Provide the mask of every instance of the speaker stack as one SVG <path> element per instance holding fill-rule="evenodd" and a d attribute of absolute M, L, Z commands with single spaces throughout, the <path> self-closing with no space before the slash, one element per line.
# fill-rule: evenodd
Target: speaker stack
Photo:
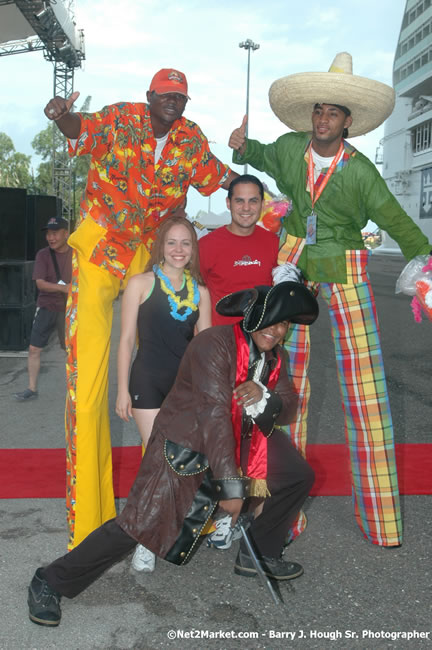
<path fill-rule="evenodd" d="M 45 233 L 41 231 L 50 217 L 61 214 L 56 197 L 48 196 L 27 196 L 26 189 L 10 188 L 0 188 L 0 351 L 19 351 L 28 348 L 35 307 L 36 290 L 32 277 L 35 256 L 38 250 L 46 245 Z"/>

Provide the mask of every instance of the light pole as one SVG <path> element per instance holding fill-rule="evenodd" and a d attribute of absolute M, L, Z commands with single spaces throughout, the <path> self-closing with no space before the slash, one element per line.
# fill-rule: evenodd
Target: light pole
<path fill-rule="evenodd" d="M 249 114 L 249 99 L 250 77 L 250 52 L 259 49 L 260 45 L 254 42 L 250 39 L 239 43 L 239 47 L 246 49 L 248 54 L 247 73 L 247 79 L 246 102 L 246 114 L 248 118 L 245 132 L 247 138 L 248 136 Z M 245 163 L 244 168 L 244 172 L 246 175 L 248 166 Z"/>

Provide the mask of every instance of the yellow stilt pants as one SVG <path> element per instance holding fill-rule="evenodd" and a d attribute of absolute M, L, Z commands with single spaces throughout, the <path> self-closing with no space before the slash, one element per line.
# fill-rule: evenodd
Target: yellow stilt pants
<path fill-rule="evenodd" d="M 120 292 L 121 280 L 107 271 L 87 261 L 81 253 L 73 250 L 73 274 L 71 288 L 66 310 L 67 388 L 65 425 L 66 431 L 66 503 L 69 532 L 69 549 L 75 548 L 89 533 L 116 515 L 113 490 L 110 427 L 108 403 L 108 376 L 113 308 L 113 302 Z M 143 271 L 148 253 L 142 245 L 134 257 L 126 278 Z"/>

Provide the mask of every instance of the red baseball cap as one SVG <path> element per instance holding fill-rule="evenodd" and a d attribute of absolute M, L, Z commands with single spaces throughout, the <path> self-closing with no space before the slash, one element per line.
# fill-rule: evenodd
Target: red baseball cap
<path fill-rule="evenodd" d="M 151 82 L 149 90 L 151 92 L 155 91 L 157 94 L 178 93 L 183 95 L 190 99 L 188 95 L 188 86 L 186 76 L 180 71 L 173 69 L 160 69 L 154 76 Z"/>

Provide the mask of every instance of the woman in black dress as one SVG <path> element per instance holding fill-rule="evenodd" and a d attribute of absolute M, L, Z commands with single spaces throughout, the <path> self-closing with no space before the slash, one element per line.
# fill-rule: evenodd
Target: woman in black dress
<path fill-rule="evenodd" d="M 203 284 L 199 271 L 199 259 L 196 233 L 191 223 L 183 217 L 171 217 L 162 223 L 153 246 L 150 259 L 144 273 L 133 276 L 129 281 L 122 300 L 120 341 L 118 351 L 118 389 L 116 405 L 116 412 L 125 422 L 133 415 L 145 448 L 148 442 L 154 420 L 164 399 L 173 385 L 181 358 L 193 334 L 211 326 L 211 309 L 209 292 Z M 154 568 L 154 555 L 139 544 L 131 564 L 137 570 L 151 572 Z M 138 350 L 129 375 L 132 354 L 138 330 Z"/>

